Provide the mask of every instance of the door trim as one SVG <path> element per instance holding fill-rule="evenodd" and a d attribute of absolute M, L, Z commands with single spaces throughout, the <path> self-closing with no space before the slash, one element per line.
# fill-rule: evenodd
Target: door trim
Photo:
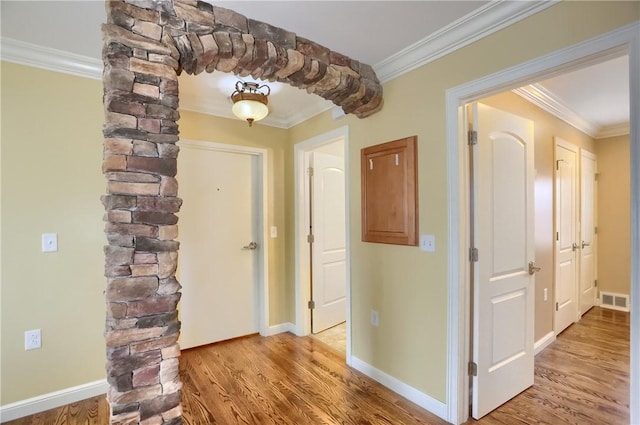
<path fill-rule="evenodd" d="M 304 214 L 308 208 L 305 199 L 305 186 L 308 182 L 304 164 L 307 153 L 327 144 L 334 142 L 339 139 L 343 139 L 344 143 L 346 215 L 346 267 L 347 271 L 346 282 L 347 287 L 346 338 L 346 363 L 351 366 L 351 286 L 350 263 L 350 226 L 349 213 L 350 209 L 349 166 L 349 129 L 347 125 L 303 141 L 294 145 L 294 152 L 295 234 L 295 302 L 296 320 L 295 333 L 299 336 L 305 336 L 311 334 L 310 315 L 307 303 L 311 296 L 308 277 L 310 269 L 309 254 L 309 245 L 306 240 L 307 236 Z"/>
<path fill-rule="evenodd" d="M 468 418 L 469 379 L 466 372 L 469 359 L 470 316 L 468 250 L 469 246 L 468 159 L 466 144 L 463 137 L 464 131 L 463 105 L 481 98 L 525 85 L 564 72 L 625 54 L 629 54 L 631 174 L 631 277 L 630 281 L 631 297 L 631 329 L 640 329 L 640 237 L 640 150 L 640 123 L 635 117 L 640 116 L 640 22 L 635 22 L 607 33 L 527 62 L 446 90 L 447 161 L 448 219 L 448 310 L 446 391 L 447 399 L 448 420 L 455 424 L 463 423 Z M 632 423 L 640 422 L 640 367 L 633 365 L 640 365 L 640 335 L 631 331 L 630 381 L 630 417 Z"/>
<path fill-rule="evenodd" d="M 259 331 L 261 336 L 267 336 L 271 334 L 269 331 L 269 291 L 268 272 L 269 266 L 268 237 L 267 232 L 268 228 L 268 164 L 268 150 L 254 147 L 250 147 L 190 139 L 181 139 L 178 146 L 190 146 L 213 151 L 244 154 L 256 156 L 258 160 L 258 185 L 257 190 L 258 194 L 258 241 L 256 241 L 261 248 L 257 266 L 258 274 L 258 279 Z"/>

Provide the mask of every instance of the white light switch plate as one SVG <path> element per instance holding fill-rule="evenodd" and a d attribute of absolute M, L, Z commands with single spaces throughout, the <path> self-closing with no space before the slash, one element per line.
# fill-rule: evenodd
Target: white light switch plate
<path fill-rule="evenodd" d="M 270 231 L 270 237 L 273 238 L 277 238 L 278 235 L 277 228 L 276 226 L 271 226 Z"/>
<path fill-rule="evenodd" d="M 57 252 L 58 248 L 58 242 L 56 233 L 43 233 L 42 236 L 42 252 Z"/>
<path fill-rule="evenodd" d="M 424 235 L 420 235 L 420 248 L 422 251 L 429 252 L 435 252 L 435 237 L 434 235 L 426 234 L 422 234 Z"/>

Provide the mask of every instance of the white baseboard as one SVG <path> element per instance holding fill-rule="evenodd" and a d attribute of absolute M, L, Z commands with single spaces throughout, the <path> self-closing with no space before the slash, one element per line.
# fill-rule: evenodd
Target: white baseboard
<path fill-rule="evenodd" d="M 534 343 L 534 356 L 540 353 L 541 352 L 552 343 L 556 340 L 556 336 L 554 332 L 552 331 Z"/>
<path fill-rule="evenodd" d="M 268 327 L 266 331 L 261 335 L 263 336 L 271 336 L 282 333 L 289 332 L 296 334 L 295 333 L 295 325 L 289 322 L 285 322 L 287 323 L 283 323 L 276 325 L 275 325 Z"/>
<path fill-rule="evenodd" d="M 106 380 L 101 380 L 57 391 L 5 405 L 0 407 L 0 422 L 5 422 L 20 418 L 82 400 L 106 393 L 108 389 L 108 384 Z"/>
<path fill-rule="evenodd" d="M 350 366 L 359 371 L 395 392 L 444 420 L 447 420 L 447 414 L 448 410 L 446 404 L 435 399 L 403 382 L 372 366 L 354 356 L 351 356 Z"/>

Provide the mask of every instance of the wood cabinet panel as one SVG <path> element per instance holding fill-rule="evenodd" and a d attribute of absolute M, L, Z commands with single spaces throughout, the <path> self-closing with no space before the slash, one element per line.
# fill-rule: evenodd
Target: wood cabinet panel
<path fill-rule="evenodd" d="M 361 149 L 362 205 L 362 241 L 371 242 L 416 246 L 418 242 L 417 177 L 417 136 L 413 136 Z"/>

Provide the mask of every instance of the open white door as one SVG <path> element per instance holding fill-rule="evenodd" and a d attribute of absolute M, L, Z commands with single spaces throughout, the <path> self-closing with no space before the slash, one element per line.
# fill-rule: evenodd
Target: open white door
<path fill-rule="evenodd" d="M 473 244 L 477 250 L 477 260 L 473 268 L 473 361 L 476 365 L 477 372 L 473 379 L 472 417 L 479 419 L 533 384 L 534 378 L 534 262 L 534 206 L 533 202 L 534 176 L 533 122 L 481 104 L 474 104 L 472 115 L 478 138 L 472 154 L 474 187 Z"/>
<path fill-rule="evenodd" d="M 580 314 L 582 315 L 595 305 L 595 301 L 597 297 L 596 276 L 596 234 L 595 230 L 596 226 L 596 175 L 597 171 L 596 160 L 596 156 L 590 152 L 582 150 L 581 157 L 581 211 L 580 276 Z"/>
<path fill-rule="evenodd" d="M 317 333 L 346 321 L 346 223 L 344 158 L 317 151 L 311 154 L 312 174 L 312 215 L 311 219 L 314 238 L 312 245 L 312 299 L 315 305 L 312 311 L 312 332 Z"/>
<path fill-rule="evenodd" d="M 579 246 L 577 241 L 579 228 L 578 221 L 578 169 L 579 151 L 578 147 L 566 141 L 556 137 L 556 191 L 555 195 L 556 205 L 556 216 L 555 303 L 555 312 L 554 330 L 557 335 L 578 319 L 578 270 L 577 263 L 579 259 L 577 253 Z"/>
<path fill-rule="evenodd" d="M 215 150 L 203 146 L 181 143 L 181 150 L 178 162 L 180 191 L 183 203 L 180 213 L 180 233 L 179 280 L 183 287 L 180 309 L 182 326 L 180 344 L 183 349 L 259 332 L 258 253 L 260 249 L 258 230 L 258 160 L 256 155 Z"/>

